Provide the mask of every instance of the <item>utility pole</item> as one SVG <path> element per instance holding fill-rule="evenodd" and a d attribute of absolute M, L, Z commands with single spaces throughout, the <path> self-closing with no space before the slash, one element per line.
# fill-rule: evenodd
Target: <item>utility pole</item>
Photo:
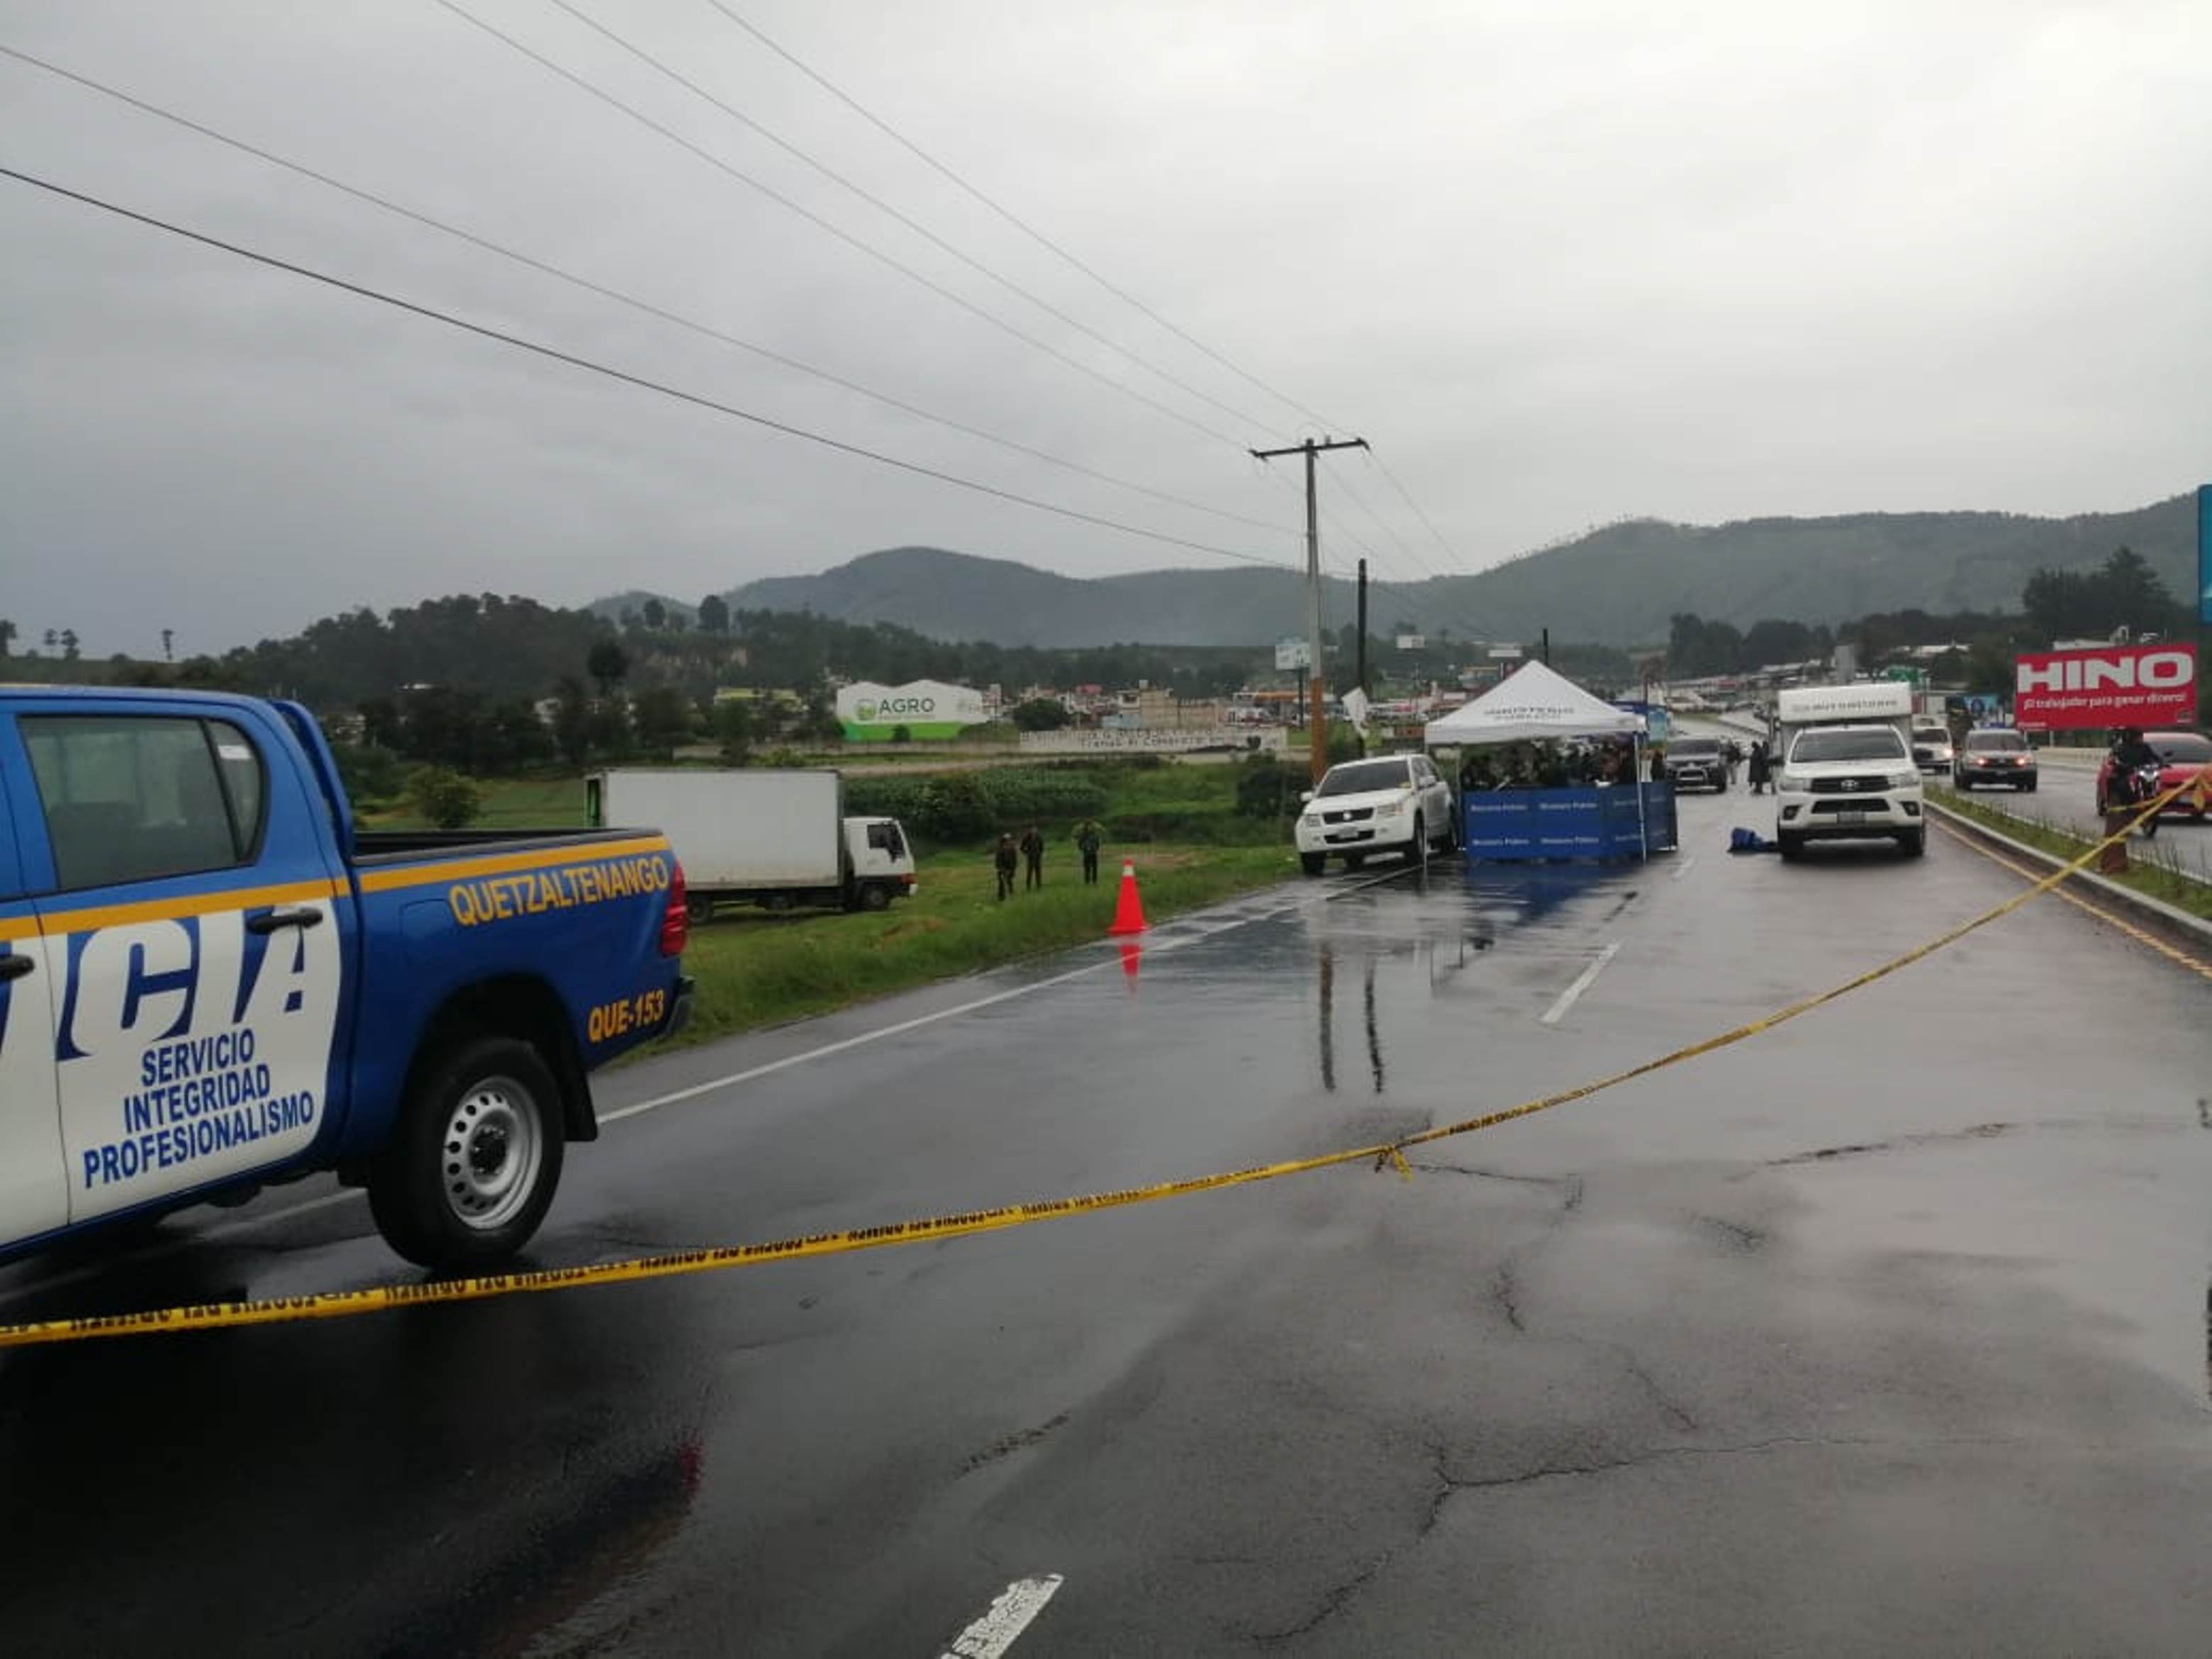
<path fill-rule="evenodd" d="M 1363 696 L 1368 692 L 1367 661 L 1369 588 L 1367 560 L 1363 556 L 1358 562 L 1357 607 L 1357 684 Z M 1359 738 L 1359 752 L 1362 758 L 1366 755 L 1364 734 Z"/>
<path fill-rule="evenodd" d="M 1308 720 L 1312 780 L 1316 787 L 1328 768 L 1322 643 L 1321 629 L 1320 571 L 1316 462 L 1317 454 L 1338 449 L 1369 447 L 1364 439 L 1335 440 L 1326 436 L 1319 441 L 1309 439 L 1296 446 L 1249 452 L 1261 460 L 1301 453 L 1304 459 L 1307 529 L 1307 630 L 1310 656 Z"/>

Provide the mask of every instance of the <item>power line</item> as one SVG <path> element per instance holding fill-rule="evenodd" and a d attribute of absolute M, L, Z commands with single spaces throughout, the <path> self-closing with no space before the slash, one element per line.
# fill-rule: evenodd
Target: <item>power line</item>
<path fill-rule="evenodd" d="M 1428 531 L 1449 560 L 1462 566 L 1468 566 L 1468 562 L 1456 552 L 1383 459 L 1379 457 L 1370 457 Z M 1463 574 L 1475 574 L 1470 567 Z"/>
<path fill-rule="evenodd" d="M 1202 403 L 1251 427 L 1262 428 L 1267 423 L 1206 393 L 1064 311 L 969 253 L 901 210 L 831 167 L 803 148 L 715 94 L 568 0 L 550 0 L 550 4 L 781 150 L 921 237 L 948 255 L 1065 325 Z"/>
<path fill-rule="evenodd" d="M 1407 568 L 1421 573 L 1422 580 L 1432 579 L 1439 574 L 1427 560 L 1416 553 L 1394 526 L 1382 517 L 1356 489 L 1352 488 L 1346 480 L 1340 477 L 1337 481 L 1339 489 L 1376 526 L 1396 549 Z"/>
<path fill-rule="evenodd" d="M 1218 441 L 1237 446 L 1237 439 L 1094 368 L 1000 317 L 749 174 L 463 8 L 454 0 L 434 0 L 436 4 L 596 99 L 623 113 L 712 167 L 971 314 L 1094 380 Z"/>
<path fill-rule="evenodd" d="M 848 442 L 447 313 L 314 268 L 252 249 L 9 167 L 0 166 L 0 176 L 165 233 L 555 362 L 844 453 L 1009 502 L 1152 541 L 1279 569 L 1287 568 L 1283 561 L 1169 534 L 1060 505 Z"/>
<path fill-rule="evenodd" d="M 771 38 L 721 0 L 706 0 L 709 5 L 860 117 L 992 212 L 1150 320 L 1250 385 L 1325 428 L 1340 428 L 1344 423 L 1329 422 L 1297 400 L 1283 393 L 1167 319 L 1012 211 Z"/>
<path fill-rule="evenodd" d="M 703 323 L 514 249 L 233 136 L 43 58 L 0 42 L 0 53 L 231 149 L 552 278 L 698 335 L 829 383 L 908 415 L 1118 488 L 1254 528 L 1283 534 L 1285 526 L 1236 513 L 1113 475 L 933 410 Z"/>

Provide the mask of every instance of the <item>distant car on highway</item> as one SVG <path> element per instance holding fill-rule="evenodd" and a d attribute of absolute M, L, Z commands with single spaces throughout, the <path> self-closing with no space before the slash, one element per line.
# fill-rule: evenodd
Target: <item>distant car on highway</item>
<path fill-rule="evenodd" d="M 1954 742 L 1949 730 L 1940 724 L 1914 725 L 1911 735 L 1911 750 L 1914 761 L 1922 771 L 1946 775 L 1952 772 L 1954 761 Z"/>
<path fill-rule="evenodd" d="M 1327 771 L 1317 789 L 1309 793 L 1293 832 L 1303 869 L 1307 875 L 1321 875 L 1329 856 L 1338 856 L 1347 868 L 1358 868 L 1371 853 L 1401 853 L 1417 862 L 1431 851 L 1450 852 L 1458 841 L 1452 793 L 1425 755 L 1402 755 L 1340 763 Z"/>
<path fill-rule="evenodd" d="M 2159 757 L 2161 763 L 2158 787 L 2161 793 L 2185 784 L 2212 765 L 2212 738 L 2197 732 L 2181 731 L 2146 732 L 2144 740 Z M 2212 785 L 2205 791 L 2191 791 L 2182 795 L 2161 810 L 2160 817 L 2181 816 L 2200 823 L 2207 817 L 2207 793 L 2212 793 Z M 2114 764 L 2108 753 L 2096 777 L 2096 807 L 2100 815 L 2108 810 Z"/>
<path fill-rule="evenodd" d="M 2009 728 L 1984 728 L 1970 731 L 1954 758 L 1954 777 L 1956 786 L 1964 792 L 1980 785 L 2002 785 L 2023 792 L 2034 793 L 2039 786 L 2037 761 L 2023 733 Z"/>
<path fill-rule="evenodd" d="M 1662 762 L 1667 779 L 1679 790 L 1696 787 L 1724 793 L 1728 787 L 1727 761 L 1722 740 L 1713 737 L 1675 736 L 1667 746 Z"/>

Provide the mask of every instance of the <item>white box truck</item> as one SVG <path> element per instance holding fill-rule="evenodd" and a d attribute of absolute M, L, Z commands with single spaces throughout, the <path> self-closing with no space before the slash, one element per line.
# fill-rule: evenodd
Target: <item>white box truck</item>
<path fill-rule="evenodd" d="M 625 769 L 599 773 L 587 779 L 588 814 L 592 826 L 651 822 L 663 829 L 684 870 L 691 920 L 704 922 L 722 902 L 751 902 L 775 911 L 802 905 L 879 910 L 916 887 L 911 843 L 896 818 L 844 816 L 841 775 L 831 769 Z"/>
<path fill-rule="evenodd" d="M 1796 860 L 1814 840 L 1880 837 L 1893 840 L 1910 856 L 1921 856 L 1927 842 L 1921 772 L 1912 753 L 1913 701 L 1911 687 L 1897 681 L 1782 690 L 1778 695 L 1776 714 L 1779 738 L 1776 759 L 1777 841 L 1784 860 Z"/>
<path fill-rule="evenodd" d="M 1864 682 L 1850 684 L 1786 689 L 1777 694 L 1776 721 L 1779 735 L 1779 760 L 1786 762 L 1797 733 L 1810 726 L 1887 725 L 1897 731 L 1910 750 L 1914 717 L 1913 690 L 1903 682 Z"/>

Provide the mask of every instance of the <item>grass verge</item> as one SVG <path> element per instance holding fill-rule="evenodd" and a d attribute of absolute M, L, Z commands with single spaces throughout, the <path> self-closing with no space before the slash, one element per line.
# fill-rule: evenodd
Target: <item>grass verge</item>
<path fill-rule="evenodd" d="M 1121 852 L 1107 853 L 1097 886 L 1082 886 L 1076 857 L 1056 848 L 1045 863 L 1045 887 L 1000 903 L 988 850 L 933 854 L 921 860 L 917 892 L 884 912 L 847 915 L 817 912 L 779 915 L 735 908 L 692 933 L 684 961 L 698 985 L 691 1024 L 674 1044 L 687 1046 L 1099 939 L 1110 924 L 1116 900 Z M 1287 847 L 1199 847 L 1157 843 L 1133 851 L 1146 916 L 1154 921 L 1297 875 L 1296 857 Z"/>
<path fill-rule="evenodd" d="M 2132 836 L 2127 843 L 2130 870 L 2106 878 L 2172 905 L 2192 915 L 2212 921 L 2212 886 L 2187 874 L 2179 867 L 2177 854 L 2153 842 Z M 2096 844 L 2096 840 L 2008 812 L 1946 788 L 1930 787 L 1929 795 L 1959 815 L 1987 826 L 2025 844 L 2070 861 Z"/>

